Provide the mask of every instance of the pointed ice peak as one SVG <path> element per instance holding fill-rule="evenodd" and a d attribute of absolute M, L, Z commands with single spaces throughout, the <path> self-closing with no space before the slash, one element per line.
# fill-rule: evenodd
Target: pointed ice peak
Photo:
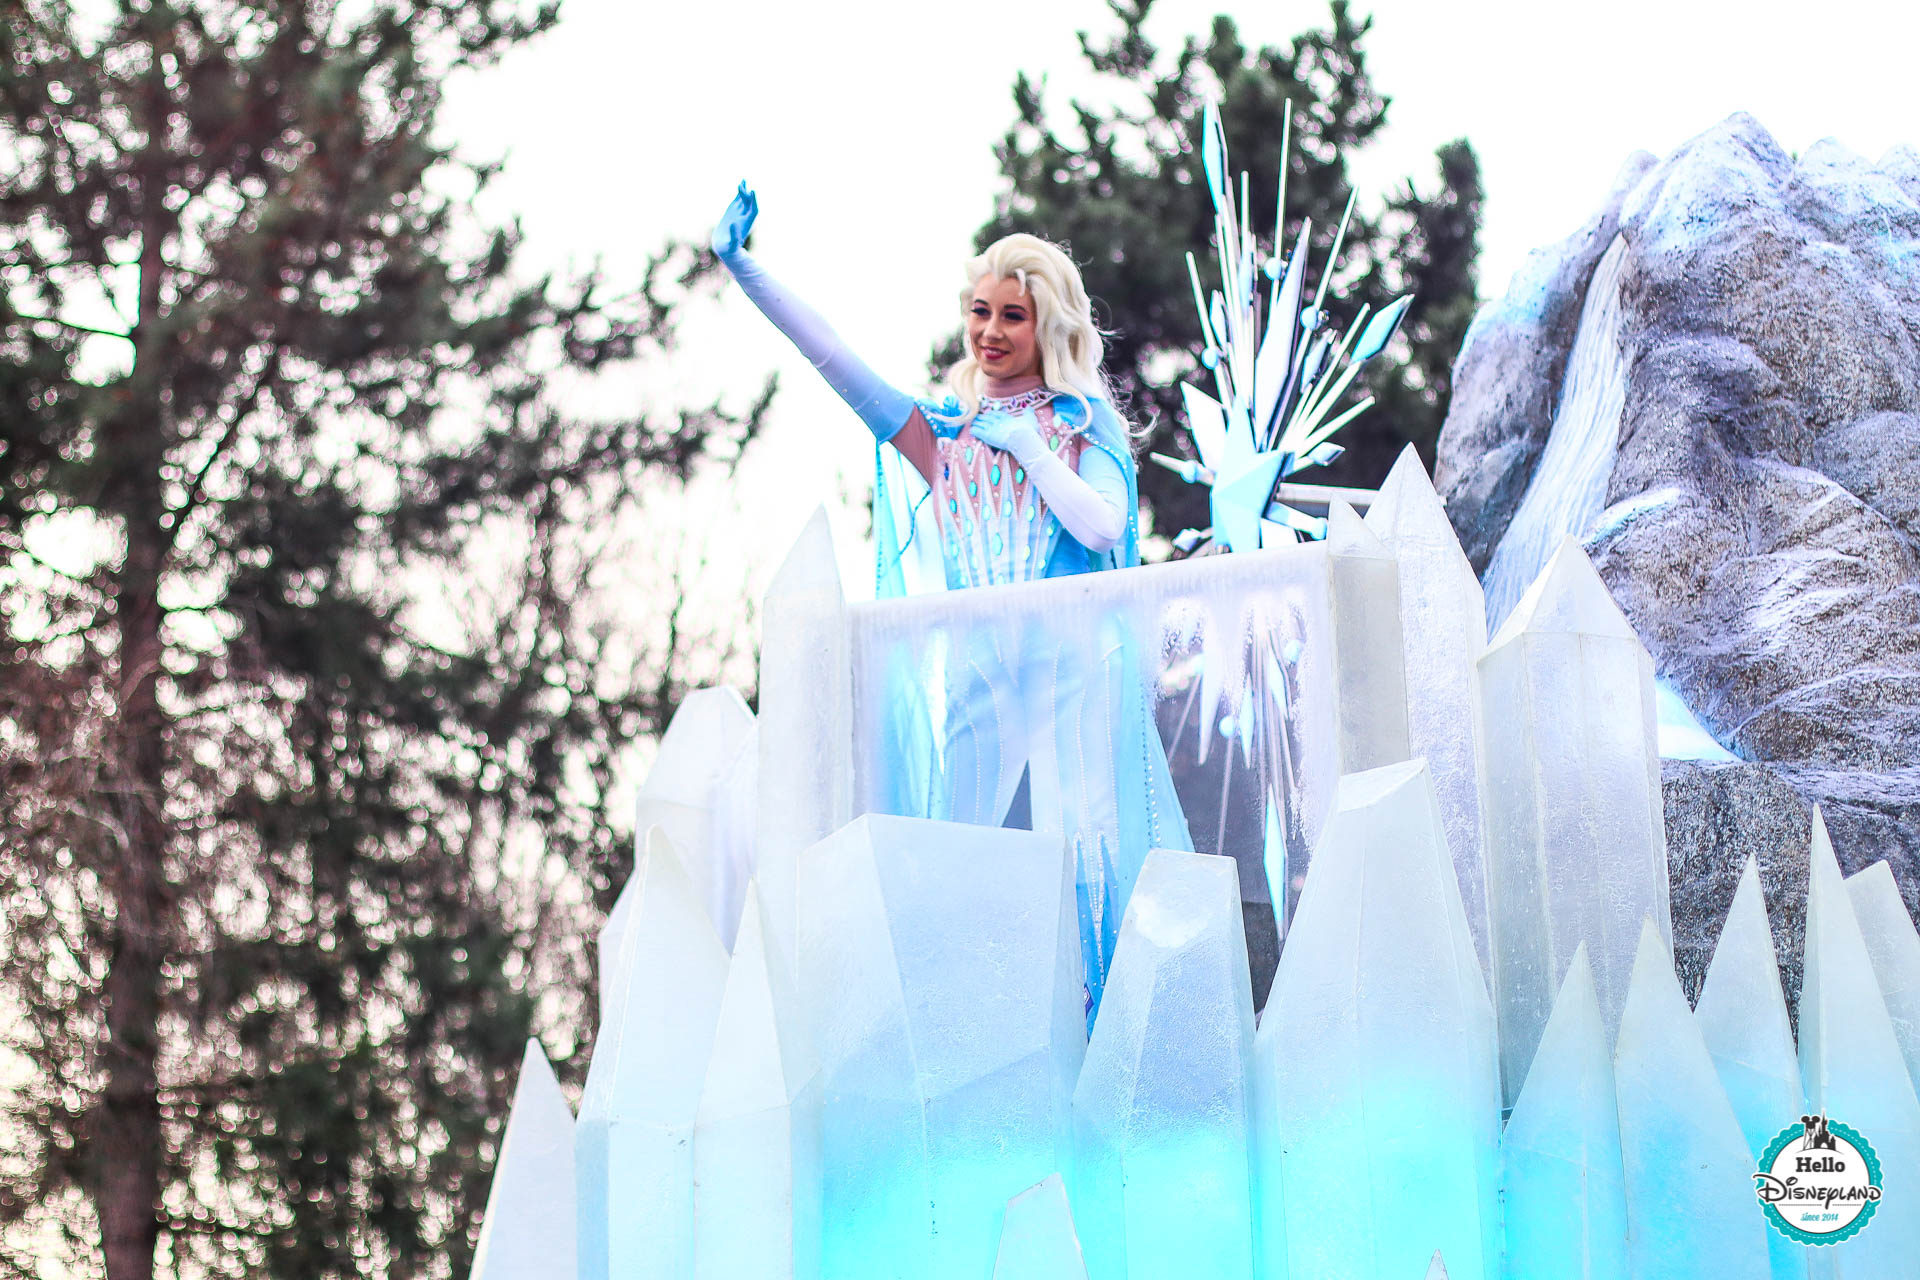
<path fill-rule="evenodd" d="M 657 848 L 663 861 L 671 862 L 690 893 L 696 893 L 677 849 L 661 828 L 654 826 L 642 831 L 638 843 L 640 851 L 633 870 L 618 896 L 598 937 L 598 976 L 603 1020 L 609 1009 L 619 1003 L 618 987 L 620 978 L 618 962 L 625 934 L 631 923 L 636 904 L 643 891 L 644 868 Z"/>
<path fill-rule="evenodd" d="M 694 690 L 681 701 L 660 741 L 655 760 L 640 789 L 640 797 L 697 806 L 708 805 L 712 786 L 719 775 L 749 741 L 755 718 L 738 692 L 729 685 Z"/>
<path fill-rule="evenodd" d="M 1063 1181 L 1057 1172 L 1008 1200 L 992 1280 L 1086 1280 L 1087 1272 Z"/>
<path fill-rule="evenodd" d="M 1585 940 L 1577 946 L 1544 1030 L 1539 1053 L 1544 1054 L 1549 1045 L 1567 1041 L 1580 1042 L 1589 1028 L 1599 1029 L 1599 1045 L 1605 1046 L 1604 1022 L 1600 1015 L 1597 988 Z"/>
<path fill-rule="evenodd" d="M 1883 1082 L 1904 1058 L 1850 892 L 1841 874 L 1821 810 L 1816 805 L 1813 816 L 1800 1014 L 1800 1059 L 1808 1105 L 1847 1114 L 1848 1099 L 1832 1097 L 1833 1092 L 1861 1088 L 1863 1077 Z M 1910 1082 L 1906 1095 L 1895 1102 L 1903 1114 L 1915 1104 Z"/>
<path fill-rule="evenodd" d="M 1883 860 L 1846 880 L 1856 915 L 1903 1054 L 1916 1087 L 1920 1090 L 1920 935 L 1903 901 L 1888 862 Z"/>
<path fill-rule="evenodd" d="M 1749 855 L 1716 946 L 1697 1003 L 1696 1018 L 1717 1064 L 1736 1063 L 1751 1070 L 1773 1073 L 1792 1067 L 1793 1043 L 1756 857 Z"/>
<path fill-rule="evenodd" d="M 517 1080 L 514 1107 L 518 1110 L 524 1097 L 544 1111 L 549 1119 L 557 1120 L 563 1114 L 570 1123 L 573 1117 L 572 1107 L 567 1101 L 543 1046 L 537 1037 L 529 1037 L 523 1051 L 522 1067 Z"/>
<path fill-rule="evenodd" d="M 1465 565 L 1468 561 L 1442 501 L 1415 446 L 1407 445 L 1380 487 L 1380 494 L 1367 511 L 1365 523 L 1389 548 L 1400 543 L 1418 543 L 1424 547 L 1441 547 L 1450 551 Z"/>
<path fill-rule="evenodd" d="M 1336 811 L 1347 812 L 1368 808 L 1380 803 L 1407 787 L 1421 785 L 1427 770 L 1425 758 L 1416 758 L 1359 772 L 1341 775 L 1337 787 L 1335 805 Z"/>
<path fill-rule="evenodd" d="M 1349 504 L 1336 498 L 1330 503 L 1326 541 L 1330 555 L 1392 560 L 1392 553 Z"/>
<path fill-rule="evenodd" d="M 1424 1280 L 1449 1280 L 1448 1274 L 1441 1251 L 1436 1249 L 1431 1260 Z"/>
<path fill-rule="evenodd" d="M 634 971 L 645 966 L 636 957 L 668 938 L 679 940 L 668 950 L 688 950 L 690 963 L 717 964 L 723 973 L 726 951 L 674 846 L 657 826 L 645 836 L 643 851 L 600 937 L 601 1023 L 594 1056 L 600 1058 L 600 1044 L 620 1045 Z M 636 936 L 638 930 L 654 936 Z"/>
<path fill-rule="evenodd" d="M 712 1051 L 699 1108 L 699 1123 L 705 1125 L 725 1118 L 789 1106 L 817 1071 L 815 1055 L 800 1005 L 796 984 L 779 949 L 768 946 L 765 918 L 756 882 L 749 882 L 735 947 L 730 962 Z"/>
<path fill-rule="evenodd" d="M 1807 1107 L 1847 1124 L 1868 1138 L 1880 1157 L 1889 1189 L 1903 1174 L 1909 1181 L 1920 1174 L 1920 1105 L 1863 930 L 1853 908 L 1851 892 L 1842 878 L 1823 817 L 1816 807 L 1810 861 L 1799 1027 L 1799 1056 Z M 1920 1215 L 1881 1214 L 1868 1230 L 1848 1242 L 1848 1276 L 1890 1276 L 1909 1271 L 1912 1259 L 1920 1254 Z"/>
<path fill-rule="evenodd" d="M 575 1266 L 574 1163 L 574 1116 L 538 1040 L 529 1038 L 489 1193 L 483 1226 L 469 1280 L 517 1280 L 538 1274 L 572 1275 Z"/>
<path fill-rule="evenodd" d="M 1620 1023 L 1614 1065 L 1626 1192 L 1629 1273 L 1654 1280 L 1716 1274 L 1759 1277 L 1768 1274 L 1767 1231 L 1756 1208 L 1751 1183 L 1753 1156 L 1677 980 L 1667 946 L 1651 917 L 1645 918 Z"/>
<path fill-rule="evenodd" d="M 1576 538 L 1568 536 L 1520 600 L 1490 644 L 1499 647 L 1523 632 L 1557 632 L 1630 639 L 1639 639 Z"/>
<path fill-rule="evenodd" d="M 1587 946 L 1584 941 L 1578 946 L 1554 1003 L 1506 1129 L 1508 1147 L 1536 1151 L 1554 1150 L 1565 1143 L 1591 1146 L 1596 1128 L 1613 1130 L 1613 1143 L 1617 1146 L 1617 1120 L 1614 1115 L 1611 1054 Z"/>
<path fill-rule="evenodd" d="M 598 935 L 597 950 L 598 994 L 603 1015 L 614 1003 L 614 992 L 621 942 L 631 917 L 639 892 L 637 876 L 631 874 L 623 886 Z"/>
<path fill-rule="evenodd" d="M 1398 457 L 1365 516 L 1364 523 L 1384 540 L 1390 543 L 1412 531 L 1426 532 L 1434 527 L 1434 516 L 1452 534 L 1443 504 L 1414 445 L 1409 442 Z"/>
<path fill-rule="evenodd" d="M 1781 1125 L 1781 1116 L 1792 1114 L 1803 1098 L 1802 1081 L 1755 858 L 1749 856 L 1717 944 L 1696 1008 L 1694 1019 L 1755 1159 Z"/>
<path fill-rule="evenodd" d="M 1584 941 L 1575 951 L 1503 1136 L 1507 1273 L 1514 1276 L 1625 1276 L 1627 1224 L 1620 1122 L 1612 1060 L 1592 969 Z"/>
<path fill-rule="evenodd" d="M 811 516 L 769 585 L 765 599 L 770 602 L 776 598 L 829 592 L 844 597 L 832 534 L 824 503 Z"/>
<path fill-rule="evenodd" d="M 1629 1020 L 1635 1021 L 1644 1032 L 1649 1023 L 1670 1022 L 1679 1019 L 1691 1020 L 1691 1013 L 1678 980 L 1670 953 L 1650 915 L 1643 919 L 1622 1016 L 1620 1039 L 1625 1040 Z"/>

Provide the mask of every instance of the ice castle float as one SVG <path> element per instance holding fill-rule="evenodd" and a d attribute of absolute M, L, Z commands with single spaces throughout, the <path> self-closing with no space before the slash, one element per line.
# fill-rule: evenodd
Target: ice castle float
<path fill-rule="evenodd" d="M 1910 1280 L 1920 1273 L 1920 941 L 1883 864 L 1845 881 L 1816 821 L 1796 1044 L 1754 866 L 1746 868 L 1696 1009 L 1673 973 L 1652 669 L 1648 656 L 1576 542 L 1563 543 L 1489 643 L 1477 584 L 1424 472 L 1409 455 L 1365 518 L 1335 506 L 1326 541 L 1013 586 L 848 605 L 823 517 L 807 528 L 767 593 L 758 718 L 728 689 L 693 694 L 673 721 L 639 799 L 640 856 L 600 939 L 600 1023 L 576 1117 L 537 1044 L 530 1044 L 495 1175 L 474 1280 L 919 1280 L 1342 1280 L 1652 1278 Z M 1033 830 L 932 820 L 912 777 L 940 757 L 935 726 L 972 645 L 1039 634 L 1103 674 L 1109 706 L 1144 696 L 1170 757 L 1198 852 L 1158 849 L 1087 884 L 1085 842 L 1031 807 Z M 1874 1147 L 1881 1203 L 1852 1237 L 1812 1246 L 1769 1226 L 1753 1176 L 1766 1147 L 1810 1112 L 1842 1122 Z M 1007 716 L 996 768 L 1036 761 L 1033 717 Z M 1249 973 L 1249 922 L 1282 939 L 1270 986 Z"/>

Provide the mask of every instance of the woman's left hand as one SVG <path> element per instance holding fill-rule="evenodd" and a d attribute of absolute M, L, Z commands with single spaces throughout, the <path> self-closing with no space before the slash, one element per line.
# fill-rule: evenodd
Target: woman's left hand
<path fill-rule="evenodd" d="M 971 426 L 973 437 L 980 442 L 1013 455 L 1017 460 L 1024 461 L 1046 447 L 1030 417 L 995 414 L 976 417 Z"/>

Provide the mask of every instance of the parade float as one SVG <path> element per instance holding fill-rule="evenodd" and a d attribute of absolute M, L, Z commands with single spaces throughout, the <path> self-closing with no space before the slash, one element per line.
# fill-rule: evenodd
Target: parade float
<path fill-rule="evenodd" d="M 1842 278 L 1886 240 L 1920 238 L 1920 165 L 1770 153 L 1738 119 L 1659 163 L 1634 163 L 1592 228 L 1533 259 L 1468 339 L 1435 486 L 1411 451 L 1360 505 L 1289 480 L 1328 449 L 1352 369 L 1385 349 L 1398 316 L 1333 325 L 1303 276 L 1308 236 L 1261 264 L 1223 161 L 1205 153 L 1219 225 L 1219 293 L 1196 289 L 1216 392 L 1187 391 L 1197 458 L 1164 460 L 1213 488 L 1215 554 L 1072 576 L 849 603 L 824 513 L 804 530 L 764 597 L 757 715 L 730 689 L 701 690 L 681 706 L 638 797 L 636 865 L 599 939 L 599 1020 L 577 1112 L 531 1043 L 494 1177 L 475 1280 L 939 1277 L 969 1280 L 1342 1280 L 1920 1277 L 1920 956 L 1908 846 L 1846 847 L 1847 876 L 1817 807 L 1791 865 L 1756 853 L 1713 874 L 1722 891 L 1702 907 L 1669 844 L 1661 726 L 1685 725 L 1732 771 L 1780 766 L 1785 808 L 1825 798 L 1859 833 L 1867 773 L 1897 793 L 1905 762 L 1813 746 L 1814 698 L 1848 690 L 1865 716 L 1860 652 L 1816 635 L 1852 574 L 1882 620 L 1914 595 L 1915 560 L 1889 503 L 1779 456 L 1793 446 L 1862 470 L 1890 464 L 1829 443 L 1862 414 L 1906 413 L 1920 397 L 1912 342 L 1865 361 L 1887 386 L 1850 407 L 1842 339 L 1768 325 L 1743 348 L 1738 325 L 1660 329 L 1647 317 L 1690 290 L 1718 306 L 1747 286 L 1711 268 L 1768 206 L 1841 227 L 1802 244 Z M 1731 427 L 1712 393 L 1657 397 L 1702 367 L 1761 406 Z M 1765 383 L 1767 345 L 1801 343 L 1800 389 Z M 1212 765 L 1169 773 L 1170 798 L 1131 789 L 1159 757 Z M 1249 969 L 1250 920 L 1278 940 L 1271 980 Z M 1846 558 L 1846 521 L 1881 550 L 1870 574 Z M 1008 799 L 955 821 L 956 769 L 972 793 Z M 1707 563 L 1750 566 L 1680 593 L 1667 588 Z M 1831 738 L 1879 741 L 1875 725 L 1832 723 Z M 1761 687 L 1784 670 L 1799 701 Z M 1797 494 L 1798 521 L 1764 515 Z"/>

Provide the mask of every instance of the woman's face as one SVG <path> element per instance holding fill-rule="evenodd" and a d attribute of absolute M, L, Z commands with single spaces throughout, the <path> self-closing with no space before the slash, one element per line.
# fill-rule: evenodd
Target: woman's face
<path fill-rule="evenodd" d="M 1016 277 L 996 278 L 983 277 L 974 288 L 967 315 L 967 337 L 971 353 L 988 376 L 999 379 L 1011 379 L 1040 373 L 1041 363 L 1037 342 L 1032 299 Z"/>

